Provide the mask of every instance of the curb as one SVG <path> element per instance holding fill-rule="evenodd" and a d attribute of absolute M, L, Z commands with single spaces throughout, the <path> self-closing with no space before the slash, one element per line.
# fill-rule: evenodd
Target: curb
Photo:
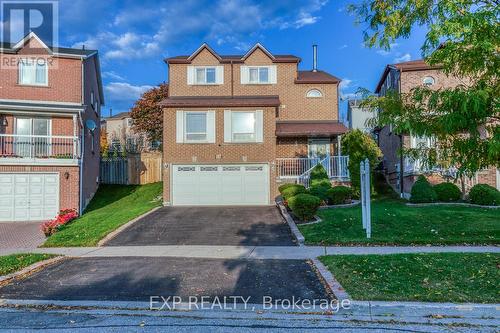
<path fill-rule="evenodd" d="M 320 205 L 319 210 L 331 209 L 340 208 L 347 208 L 354 207 L 360 204 L 362 202 L 359 200 L 352 200 L 352 202 L 348 204 L 331 205 L 321 206 Z"/>
<path fill-rule="evenodd" d="M 472 207 L 476 208 L 495 209 L 500 209 L 500 206 L 489 206 L 473 204 L 469 203 L 455 202 L 436 202 L 432 203 L 405 203 L 406 206 L 413 207 L 418 207 L 439 206 L 455 206 Z"/>
<path fill-rule="evenodd" d="M 13 280 L 19 279 L 24 276 L 32 274 L 47 267 L 65 259 L 65 256 L 58 256 L 56 257 L 37 262 L 31 265 L 20 270 L 0 277 L 0 287 L 9 284 Z"/>
<path fill-rule="evenodd" d="M 321 276 L 328 286 L 331 291 L 339 302 L 343 302 L 345 300 L 350 300 L 352 299 L 349 295 L 341 285 L 335 278 L 331 272 L 323 264 L 319 259 L 315 258 L 310 260 L 314 265 Z"/>
<path fill-rule="evenodd" d="M 122 225 L 118 228 L 108 234 L 96 244 L 99 247 L 101 247 L 120 233 L 139 220 L 158 210 L 159 209 L 165 207 L 163 206 L 158 206 L 160 207 L 156 207 L 149 211 L 137 217 Z"/>
<path fill-rule="evenodd" d="M 281 214 L 286 221 L 289 226 L 291 230 L 292 234 L 300 246 L 304 246 L 305 239 L 298 228 L 293 219 L 288 213 L 285 207 L 282 202 L 277 202 L 277 205 L 279 209 Z"/>

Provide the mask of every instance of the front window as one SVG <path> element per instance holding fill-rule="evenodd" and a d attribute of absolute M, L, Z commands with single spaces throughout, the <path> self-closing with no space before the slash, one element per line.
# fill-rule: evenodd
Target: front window
<path fill-rule="evenodd" d="M 231 112 L 231 124 L 232 142 L 256 142 L 255 128 L 256 121 L 255 112 Z"/>
<path fill-rule="evenodd" d="M 267 67 L 249 67 L 249 82 L 255 84 L 262 84 L 269 83 L 269 68 Z"/>
<path fill-rule="evenodd" d="M 48 157 L 50 154 L 50 143 L 49 139 L 50 131 L 50 118 L 32 118 L 18 117 L 15 121 L 15 137 L 14 148 L 16 156 L 25 157 Z"/>
<path fill-rule="evenodd" d="M 306 96 L 309 98 L 321 98 L 323 96 L 320 90 L 316 89 L 312 89 L 308 91 Z"/>
<path fill-rule="evenodd" d="M 185 112 L 185 142 L 207 141 L 207 112 Z"/>
<path fill-rule="evenodd" d="M 48 67 L 46 62 L 40 61 L 32 61 L 25 59 L 20 61 L 19 66 L 19 84 L 26 85 L 48 85 Z"/>
<path fill-rule="evenodd" d="M 215 84 L 216 82 L 216 68 L 214 67 L 198 67 L 200 68 L 196 68 L 196 73 L 195 71 L 196 79 L 196 83 L 199 84 Z"/>

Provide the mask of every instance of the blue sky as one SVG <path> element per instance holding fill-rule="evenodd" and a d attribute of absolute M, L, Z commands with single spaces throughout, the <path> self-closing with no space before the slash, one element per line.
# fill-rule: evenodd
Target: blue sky
<path fill-rule="evenodd" d="M 365 48 L 362 44 L 363 27 L 354 25 L 355 18 L 346 11 L 345 7 L 356 0 L 259 1 L 255 0 L 170 0 L 166 1 L 150 0 L 60 0 L 59 45 L 66 46 L 96 48 L 100 53 L 106 101 L 103 115 L 108 116 L 110 107 L 116 113 L 128 110 L 143 91 L 167 80 L 167 66 L 162 60 L 166 57 L 191 53 L 205 41 L 221 54 L 234 54 L 245 53 L 255 42 L 260 42 L 273 53 L 292 54 L 302 57 L 301 69 L 310 69 L 312 61 L 312 44 L 317 43 L 319 48 L 319 68 L 343 79 L 342 94 L 347 97 L 361 87 L 373 89 L 386 64 L 420 58 L 420 49 L 424 35 L 421 29 L 414 34 L 410 40 L 398 40 L 389 51 Z M 346 104 L 342 103 L 341 112 L 345 114 Z"/>

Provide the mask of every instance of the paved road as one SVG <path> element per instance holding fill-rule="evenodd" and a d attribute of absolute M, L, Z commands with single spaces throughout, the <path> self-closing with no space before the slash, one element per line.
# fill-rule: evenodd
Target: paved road
<path fill-rule="evenodd" d="M 207 296 L 209 301 L 216 297 L 234 297 L 238 303 L 262 304 L 264 295 L 276 299 L 288 299 L 297 298 L 314 300 L 331 299 L 310 264 L 303 260 L 236 260 L 177 258 L 148 258 L 136 257 L 126 258 L 115 257 L 111 258 L 85 258 L 67 259 L 46 268 L 22 280 L 13 282 L 0 289 L 0 298 L 9 299 L 83 300 L 149 301 L 151 296 L 178 296 L 185 302 L 189 301 L 189 296 L 199 297 L 195 301 L 200 301 L 202 296 Z"/>
<path fill-rule="evenodd" d="M 228 245 L 251 246 L 293 246 L 294 242 L 288 226 L 284 221 L 276 207 L 272 206 L 262 207 L 164 207 L 150 214 L 138 221 L 106 243 L 106 246 L 171 245 Z"/>

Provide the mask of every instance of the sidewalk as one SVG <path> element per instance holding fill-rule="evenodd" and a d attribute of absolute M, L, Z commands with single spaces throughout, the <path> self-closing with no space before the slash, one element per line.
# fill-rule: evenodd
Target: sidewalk
<path fill-rule="evenodd" d="M 401 246 L 366 247 L 358 246 L 349 247 L 341 246 L 337 247 L 305 246 L 300 247 L 290 246 L 118 246 L 114 247 L 86 247 L 64 248 L 42 248 L 30 249 L 22 248 L 0 249 L 0 255 L 23 252 L 56 254 L 74 257 L 175 257 L 198 258 L 241 259 L 312 259 L 324 255 L 352 255 L 414 253 L 471 252 L 480 253 L 500 253 L 500 247 L 496 246 L 417 246 L 413 247 Z"/>

